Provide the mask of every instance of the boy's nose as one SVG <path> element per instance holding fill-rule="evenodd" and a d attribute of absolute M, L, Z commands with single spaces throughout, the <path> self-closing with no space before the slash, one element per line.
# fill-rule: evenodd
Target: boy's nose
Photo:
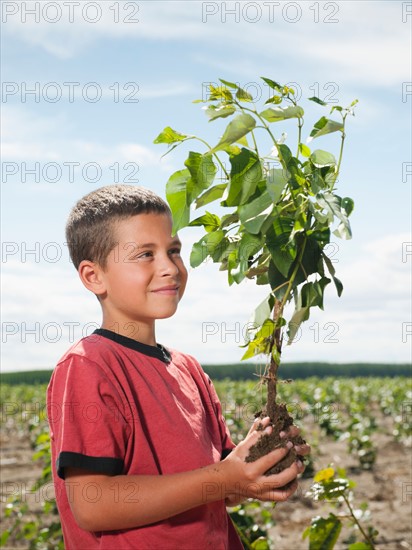
<path fill-rule="evenodd" d="M 176 275 L 180 272 L 178 267 L 169 256 L 166 256 L 162 261 L 161 265 L 160 266 L 160 273 L 163 275 Z"/>

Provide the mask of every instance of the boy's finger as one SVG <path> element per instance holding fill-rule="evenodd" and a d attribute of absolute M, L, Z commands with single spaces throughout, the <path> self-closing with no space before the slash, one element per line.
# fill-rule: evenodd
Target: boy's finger
<path fill-rule="evenodd" d="M 298 486 L 297 480 L 290 482 L 287 486 L 283 487 L 275 487 L 267 482 L 260 483 L 255 485 L 253 493 L 252 498 L 256 498 L 262 501 L 272 501 L 278 502 L 287 500 L 296 490 Z"/>
<path fill-rule="evenodd" d="M 269 500 L 277 502 L 281 502 L 285 501 L 290 498 L 297 489 L 298 487 L 298 483 L 299 482 L 295 481 L 289 485 L 287 488 L 281 488 L 273 490 L 268 496 L 269 496 Z"/>
<path fill-rule="evenodd" d="M 256 418 L 251 427 L 249 431 L 249 434 L 255 431 L 260 432 L 261 432 L 262 428 L 264 428 L 268 426 L 270 422 L 270 418 L 268 417 L 264 417 L 263 419 L 259 418 Z"/>
<path fill-rule="evenodd" d="M 265 483 L 270 485 L 274 489 L 278 489 L 283 487 L 287 485 L 291 482 L 295 480 L 298 475 L 304 470 L 303 464 L 299 461 L 295 461 L 293 464 L 278 474 L 274 474 L 265 478 Z"/>
<path fill-rule="evenodd" d="M 272 451 L 256 460 L 255 463 L 263 473 L 268 470 L 274 465 L 276 464 L 285 457 L 293 446 L 292 442 L 288 442 L 286 447 L 280 447 Z"/>
<path fill-rule="evenodd" d="M 301 445 L 295 446 L 295 450 L 297 454 L 304 456 L 308 455 L 311 453 L 311 449 L 310 445 L 306 444 Z"/>
<path fill-rule="evenodd" d="M 297 427 L 293 425 L 292 425 L 285 431 L 280 432 L 280 436 L 282 437 L 286 437 L 291 438 L 298 436 L 300 433 L 300 429 Z"/>

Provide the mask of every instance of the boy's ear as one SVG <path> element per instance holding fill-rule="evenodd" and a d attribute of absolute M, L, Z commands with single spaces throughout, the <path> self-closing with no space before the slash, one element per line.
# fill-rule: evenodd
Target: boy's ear
<path fill-rule="evenodd" d="M 104 277 L 102 277 L 102 269 L 99 265 L 94 262 L 87 260 L 83 260 L 79 265 L 78 270 L 79 276 L 84 286 L 93 293 L 98 296 L 102 295 L 106 292 L 106 288 L 104 280 Z"/>

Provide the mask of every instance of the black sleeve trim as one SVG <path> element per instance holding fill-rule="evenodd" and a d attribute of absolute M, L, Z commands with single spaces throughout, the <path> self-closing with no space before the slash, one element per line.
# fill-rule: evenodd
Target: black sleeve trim
<path fill-rule="evenodd" d="M 225 459 L 232 451 L 234 449 L 223 449 L 221 455 L 221 460 Z"/>
<path fill-rule="evenodd" d="M 60 454 L 56 462 L 57 475 L 62 479 L 65 479 L 64 468 L 69 467 L 79 468 L 89 470 L 95 473 L 100 473 L 110 475 L 119 475 L 123 473 L 123 468 L 124 464 L 122 459 L 107 457 L 95 457 L 73 452 L 67 452 L 63 451 Z"/>

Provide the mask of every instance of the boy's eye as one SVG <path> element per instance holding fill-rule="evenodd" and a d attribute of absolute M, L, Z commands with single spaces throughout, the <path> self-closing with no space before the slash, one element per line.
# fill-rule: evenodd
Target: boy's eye
<path fill-rule="evenodd" d="M 180 255 L 181 251 L 181 249 L 177 247 L 176 248 L 172 248 L 169 252 L 170 254 L 175 255 Z"/>
<path fill-rule="evenodd" d="M 146 251 L 148 252 L 144 252 L 138 255 L 136 259 L 145 258 L 147 258 L 153 256 L 153 253 L 150 251 Z"/>

